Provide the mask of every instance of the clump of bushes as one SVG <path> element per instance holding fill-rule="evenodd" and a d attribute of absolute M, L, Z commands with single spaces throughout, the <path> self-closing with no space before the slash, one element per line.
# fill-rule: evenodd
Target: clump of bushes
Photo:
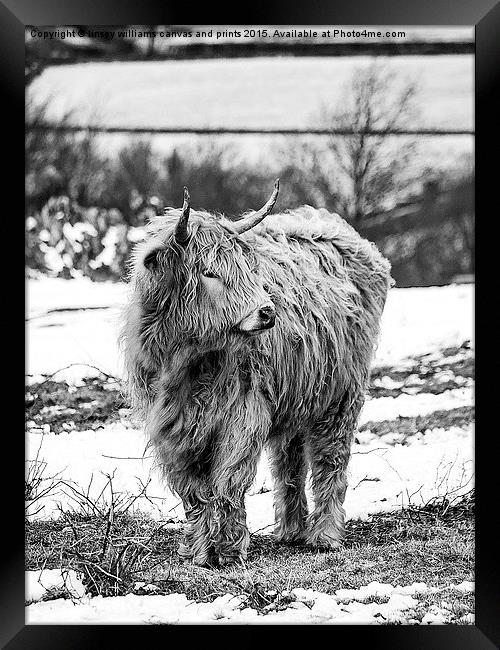
<path fill-rule="evenodd" d="M 29 270 L 67 279 L 85 276 L 97 281 L 124 279 L 126 272 L 126 263 L 133 245 L 145 237 L 145 228 L 128 225 L 124 220 L 122 213 L 115 208 L 83 207 L 66 195 L 51 198 L 35 216 L 29 215 L 26 224 L 26 261 Z M 141 219 L 145 221 L 155 213 L 153 206 L 145 206 Z"/>
<path fill-rule="evenodd" d="M 165 206 L 181 206 L 183 185 L 190 186 L 194 208 L 224 213 L 231 218 L 260 206 L 269 192 L 272 179 L 281 177 L 279 209 L 284 210 L 307 204 L 338 212 L 364 234 L 366 226 L 377 221 L 378 213 L 355 214 L 343 209 L 341 184 L 334 193 L 335 173 L 330 180 L 324 175 L 328 170 L 313 150 L 299 139 L 294 150 L 271 146 L 281 155 L 269 156 L 264 165 L 250 164 L 241 159 L 235 146 L 208 141 L 200 145 L 175 149 L 168 155 L 159 156 L 149 141 L 139 140 L 127 145 L 113 157 L 103 155 L 92 136 L 28 131 L 26 141 L 26 263 L 30 273 L 41 273 L 66 278 L 84 276 L 96 281 L 124 279 L 131 250 L 136 243 L 145 237 L 145 225 L 152 216 L 162 213 Z M 429 178 L 434 192 L 447 191 L 447 215 L 445 221 L 428 222 L 421 228 L 413 226 L 407 230 L 399 228 L 391 235 L 370 226 L 368 235 L 392 263 L 392 272 L 398 286 L 424 286 L 449 283 L 456 275 L 474 273 L 473 207 L 474 177 L 471 167 L 458 173 L 441 174 L 429 169 L 405 197 L 405 203 L 433 201 L 429 193 Z"/>

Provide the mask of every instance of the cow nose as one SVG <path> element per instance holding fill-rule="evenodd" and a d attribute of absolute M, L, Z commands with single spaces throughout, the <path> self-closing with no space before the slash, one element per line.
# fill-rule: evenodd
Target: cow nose
<path fill-rule="evenodd" d="M 273 305 L 268 305 L 259 309 L 259 315 L 260 319 L 264 325 L 269 325 L 275 322 L 275 309 Z"/>

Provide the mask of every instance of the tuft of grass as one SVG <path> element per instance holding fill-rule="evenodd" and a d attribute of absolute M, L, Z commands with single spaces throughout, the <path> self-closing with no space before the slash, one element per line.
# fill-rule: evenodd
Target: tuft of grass
<path fill-rule="evenodd" d="M 429 592 L 418 595 L 418 604 L 413 612 L 409 613 L 408 618 L 413 618 L 420 622 L 425 614 L 434 607 L 441 609 L 449 613 L 450 621 L 455 624 L 470 624 L 460 620 L 465 616 L 469 614 L 474 614 L 475 608 L 475 598 L 474 593 L 463 592 L 449 588 L 445 588 L 437 593 Z"/>
<path fill-rule="evenodd" d="M 27 544 L 32 553 L 27 556 L 28 567 L 42 561 L 42 567 L 53 568 L 57 567 L 63 570 L 73 569 L 81 575 L 87 590 L 91 595 L 122 595 L 130 592 L 137 574 L 151 567 L 148 560 L 152 554 L 152 543 L 160 527 L 149 518 L 145 526 L 141 515 L 132 516 L 132 508 L 139 498 L 151 499 L 147 493 L 149 481 L 145 484 L 141 483 L 141 490 L 136 494 L 115 491 L 113 487 L 113 475 L 107 475 L 107 481 L 97 497 L 90 497 L 91 482 L 86 491 L 67 481 L 60 481 L 73 504 L 72 510 L 60 510 L 61 515 L 58 520 L 47 522 L 49 526 L 47 531 L 41 522 L 27 522 Z"/>
<path fill-rule="evenodd" d="M 39 513 L 43 509 L 44 505 L 38 506 L 38 502 L 55 491 L 62 482 L 60 474 L 52 475 L 48 475 L 47 470 L 47 463 L 40 456 L 43 440 L 43 435 L 42 435 L 35 458 L 31 460 L 26 460 L 25 481 L 25 517 L 33 516 Z"/>

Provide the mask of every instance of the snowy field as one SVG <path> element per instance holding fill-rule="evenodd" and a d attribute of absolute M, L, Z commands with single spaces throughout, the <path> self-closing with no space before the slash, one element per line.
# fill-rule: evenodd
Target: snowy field
<path fill-rule="evenodd" d="M 382 334 L 376 358 L 372 387 L 361 416 L 350 468 L 350 480 L 345 503 L 347 518 L 366 520 L 370 515 L 447 494 L 459 495 L 471 490 L 473 478 L 473 422 L 456 420 L 451 416 L 473 406 L 473 381 L 449 370 L 462 362 L 473 346 L 473 286 L 456 286 L 391 290 L 383 317 Z M 42 577 L 39 571 L 29 576 L 28 611 L 28 622 L 185 622 L 190 621 L 257 622 L 398 622 L 412 606 L 415 595 L 435 588 L 425 585 L 371 584 L 360 593 L 341 594 L 297 593 L 290 607 L 263 616 L 231 596 L 209 603 L 195 603 L 182 594 L 158 595 L 130 595 L 114 598 L 89 598 L 76 588 L 77 608 L 72 600 L 59 599 L 42 602 L 44 593 L 58 577 L 47 571 Z M 46 278 L 28 281 L 28 384 L 32 384 L 55 372 L 52 380 L 69 384 L 68 391 L 76 391 L 86 377 L 98 375 L 98 370 L 120 378 L 121 366 L 116 342 L 121 306 L 126 298 L 126 285 Z M 113 490 L 135 494 L 149 481 L 147 498 L 139 498 L 133 507 L 160 520 L 180 521 L 184 515 L 178 499 L 164 488 L 146 449 L 142 430 L 132 423 L 127 409 L 121 409 L 114 420 L 92 430 L 72 428 L 71 422 L 61 432 L 28 420 L 28 458 L 47 462 L 47 472 L 90 491 L 96 497 L 106 483 L 106 474 L 113 475 Z M 248 521 L 251 532 L 272 532 L 272 485 L 264 455 L 254 485 L 247 498 Z M 62 489 L 37 502 L 32 518 L 43 520 L 59 516 L 60 510 L 71 508 L 70 493 Z M 429 612 L 425 623 L 446 622 L 446 606 Z M 376 589 L 384 593 L 384 603 L 365 602 Z M 436 368 L 431 388 L 422 378 L 429 369 Z M 57 412 L 58 404 L 47 408 L 46 414 Z M 408 436 L 404 431 L 404 423 L 413 428 Z M 404 390 L 398 376 L 406 375 Z M 472 590 L 471 583 L 455 588 Z"/>
<path fill-rule="evenodd" d="M 76 363 L 91 364 L 112 375 L 122 375 L 117 345 L 121 308 L 127 298 L 127 285 L 118 283 L 94 283 L 86 279 L 72 280 L 42 278 L 29 281 L 27 288 L 28 316 L 27 332 L 28 342 L 28 372 L 33 380 L 44 374 L 56 372 L 65 366 Z M 473 285 L 459 285 L 442 287 L 391 289 L 383 314 L 381 339 L 375 361 L 375 365 L 395 365 L 412 356 L 430 352 L 437 352 L 442 348 L 460 345 L 464 340 L 473 340 Z M 90 368 L 75 367 L 57 374 L 57 380 L 76 379 L 96 372 Z"/>
<path fill-rule="evenodd" d="M 103 125 L 141 126 L 244 127 L 265 128 L 306 127 L 321 103 L 334 103 L 355 68 L 368 66 L 374 57 L 261 57 L 249 59 L 225 59 L 189 61 L 88 63 L 47 68 L 29 87 L 32 98 L 41 102 L 52 97 L 50 117 L 60 118 L 69 110 L 76 110 L 75 121 L 82 121 L 93 116 Z M 419 102 L 422 113 L 422 126 L 471 128 L 473 124 L 473 81 L 474 59 L 472 55 L 378 57 L 402 75 L 420 82 Z M 256 103 L 255 96 L 266 97 L 266 102 Z"/>
<path fill-rule="evenodd" d="M 63 576 L 56 570 L 47 570 L 41 574 L 35 571 L 27 573 L 27 600 L 34 603 L 28 607 L 28 623 L 64 624 L 163 624 L 182 623 L 277 624 L 281 623 L 338 624 L 380 624 L 417 623 L 407 618 L 406 612 L 417 606 L 416 595 L 422 596 L 440 590 L 419 582 L 404 586 L 373 582 L 359 589 L 340 589 L 333 595 L 297 588 L 291 591 L 293 599 L 290 607 L 263 615 L 245 603 L 245 597 L 228 594 L 207 603 L 198 603 L 181 594 L 139 596 L 134 594 L 118 597 L 85 597 L 84 586 L 73 571 Z M 444 600 L 444 606 L 431 608 L 423 617 L 422 624 L 445 624 L 448 620 L 451 609 Z M 40 601 L 47 590 L 63 586 L 72 591 L 72 599 Z M 458 585 L 452 584 L 447 591 L 469 593 L 474 591 L 474 582 L 464 581 Z M 474 619 L 470 615 L 463 618 L 462 623 L 473 623 Z M 365 602 L 376 597 L 384 602 Z"/>

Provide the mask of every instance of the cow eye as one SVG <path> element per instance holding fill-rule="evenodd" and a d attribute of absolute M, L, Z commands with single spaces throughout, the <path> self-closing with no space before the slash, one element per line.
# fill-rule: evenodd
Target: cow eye
<path fill-rule="evenodd" d="M 219 279 L 220 281 L 220 276 L 219 276 L 212 271 L 208 270 L 205 270 L 202 274 L 204 277 L 208 278 Z"/>
<path fill-rule="evenodd" d="M 161 253 L 161 249 L 154 249 L 147 254 L 143 261 L 144 266 L 149 270 L 153 270 L 157 267 L 158 263 L 159 254 Z"/>

